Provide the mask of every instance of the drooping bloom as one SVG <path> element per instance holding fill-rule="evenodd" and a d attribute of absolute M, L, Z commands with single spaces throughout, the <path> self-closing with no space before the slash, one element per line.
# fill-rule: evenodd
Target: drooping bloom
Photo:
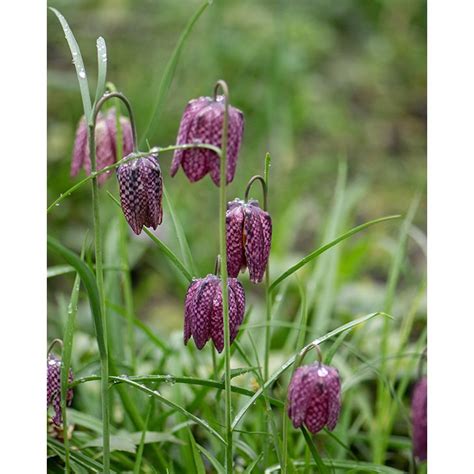
<path fill-rule="evenodd" d="M 236 199 L 228 203 L 228 207 L 226 215 L 227 237 L 227 265 L 229 277 L 237 277 L 240 270 L 248 267 L 250 276 L 250 280 L 254 283 L 258 283 L 262 281 L 267 265 L 271 246 L 272 228 L 272 221 L 268 212 L 262 210 L 259 206 L 257 201 L 251 200 L 246 203 L 240 199 Z"/>
<path fill-rule="evenodd" d="M 60 387 L 60 375 L 62 363 L 60 359 L 53 354 L 49 354 L 47 360 L 47 406 L 52 405 L 55 413 L 52 420 L 55 425 L 60 426 L 62 422 L 61 400 Z M 71 404 L 73 396 L 73 390 L 72 388 L 67 391 L 67 395 L 66 399 L 68 406 Z M 70 368 L 68 378 L 70 384 L 73 380 L 73 374 Z"/>
<path fill-rule="evenodd" d="M 340 398 L 340 380 L 338 371 L 334 368 L 320 363 L 299 367 L 295 372 L 288 389 L 288 414 L 295 428 L 299 428 L 304 424 L 312 434 L 319 432 L 325 425 L 331 431 L 335 428 L 339 415 L 341 403 Z"/>
<path fill-rule="evenodd" d="M 219 148 L 221 147 L 222 132 L 225 104 L 224 96 L 218 96 L 214 99 L 210 97 L 201 97 L 188 102 L 181 120 L 177 138 L 177 145 L 200 143 L 209 144 Z M 195 182 L 201 179 L 209 172 L 214 183 L 219 187 L 220 179 L 220 159 L 214 151 L 203 148 L 191 148 L 183 150 L 176 150 L 173 159 L 171 167 L 171 176 L 175 175 L 180 165 L 189 180 Z M 229 105 L 228 110 L 229 114 L 228 127 L 227 154 L 227 166 L 226 175 L 228 184 L 232 181 L 235 173 L 238 155 L 244 128 L 244 117 L 241 111 Z"/>
<path fill-rule="evenodd" d="M 116 113 L 114 108 L 110 108 L 106 115 L 99 111 L 97 118 L 95 131 L 96 153 L 96 169 L 100 170 L 113 164 L 122 157 L 117 157 L 116 148 Z M 91 163 L 89 154 L 88 139 L 88 127 L 84 115 L 80 120 L 78 126 L 75 139 L 71 169 L 71 176 L 76 176 L 82 166 L 88 175 L 91 173 Z M 120 120 L 123 144 L 122 155 L 125 156 L 131 153 L 133 148 L 133 138 L 131 124 L 127 117 L 121 116 Z M 98 176 L 98 180 L 101 185 L 109 176 L 106 172 Z"/>
<path fill-rule="evenodd" d="M 132 229 L 137 235 L 141 233 L 143 226 L 155 228 L 162 222 L 162 191 L 163 191 L 161 170 L 155 155 L 149 155 L 149 156 L 133 159 L 124 163 L 118 167 L 117 172 L 122 209 L 126 219 Z"/>
<path fill-rule="evenodd" d="M 418 381 L 414 388 L 412 396 L 412 403 L 411 408 L 412 414 L 413 436 L 413 449 L 415 457 L 421 460 L 427 460 L 427 377 L 425 376 Z"/>
<path fill-rule="evenodd" d="M 210 274 L 204 278 L 193 280 L 188 288 L 185 300 L 184 329 L 184 343 L 186 344 L 192 335 L 198 349 L 202 349 L 208 340 L 211 339 L 219 353 L 224 349 L 224 342 L 223 313 L 221 281 L 217 276 Z M 228 278 L 228 292 L 230 339 L 232 343 L 244 318 L 245 307 L 245 295 L 243 287 L 236 278 Z"/>

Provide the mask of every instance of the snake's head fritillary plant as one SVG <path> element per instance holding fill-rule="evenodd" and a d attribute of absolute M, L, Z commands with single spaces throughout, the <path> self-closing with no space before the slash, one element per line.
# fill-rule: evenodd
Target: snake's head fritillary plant
<path fill-rule="evenodd" d="M 321 431 L 325 425 L 331 431 L 335 428 L 339 415 L 341 405 L 340 394 L 340 380 L 338 371 L 334 368 L 320 363 L 299 367 L 295 372 L 288 389 L 288 414 L 295 428 L 299 428 L 304 424 L 310 432 L 314 434 Z"/>
<path fill-rule="evenodd" d="M 117 133 L 115 108 L 112 108 L 105 114 L 98 112 L 95 131 L 96 155 L 97 171 L 114 164 L 123 157 L 117 157 L 116 146 Z M 88 126 L 84 115 L 80 120 L 77 129 L 73 151 L 73 155 L 71 167 L 71 176 L 76 176 L 82 166 L 88 175 L 91 173 L 91 163 L 89 154 L 88 139 Z M 122 155 L 125 156 L 131 153 L 133 148 L 133 136 L 130 121 L 127 117 L 121 116 L 120 121 L 122 132 L 123 151 Z M 102 185 L 110 174 L 103 173 L 98 176 L 98 182 Z"/>
<path fill-rule="evenodd" d="M 163 190 L 161 170 L 157 159 L 154 155 L 151 155 L 139 158 L 127 157 L 124 160 L 130 159 L 118 167 L 117 172 L 121 202 L 121 206 L 127 221 L 132 229 L 137 235 L 141 233 L 143 226 L 155 229 L 162 221 L 162 194 Z"/>
<path fill-rule="evenodd" d="M 421 460 L 427 460 L 427 377 L 425 376 L 418 381 L 414 388 L 412 396 L 411 413 L 412 411 L 413 439 L 413 450 L 415 457 Z"/>
<path fill-rule="evenodd" d="M 210 97 L 201 97 L 190 101 L 186 107 L 180 123 L 177 140 L 177 145 L 190 144 L 208 144 L 220 148 L 222 143 L 222 133 L 225 105 L 224 96 L 218 96 L 214 99 Z M 220 158 L 213 150 L 202 148 L 191 148 L 182 150 L 176 150 L 173 159 L 171 167 L 171 176 L 174 176 L 181 165 L 189 181 L 193 182 L 200 181 L 208 172 L 214 183 L 219 187 L 220 179 Z M 237 160 L 244 129 L 244 117 L 241 111 L 229 105 L 227 155 L 227 168 L 226 173 L 227 183 L 232 182 L 236 171 Z"/>
<path fill-rule="evenodd" d="M 52 405 L 55 413 L 51 421 L 57 426 L 61 426 L 62 420 L 60 378 L 62 363 L 61 359 L 53 354 L 49 354 L 47 360 L 47 406 Z M 73 390 L 68 388 L 66 400 L 68 405 L 71 404 L 73 396 Z M 73 380 L 73 374 L 70 368 L 68 378 L 70 384 Z"/>
<path fill-rule="evenodd" d="M 184 330 L 184 341 L 186 345 L 192 335 L 198 349 L 202 349 L 208 340 L 212 340 L 218 352 L 222 352 L 224 345 L 223 311 L 221 281 L 219 277 L 211 274 L 204 278 L 193 280 L 188 288 L 185 299 Z M 230 339 L 232 343 L 244 318 L 245 308 L 245 293 L 241 284 L 236 278 L 228 278 L 228 292 Z"/>
<path fill-rule="evenodd" d="M 228 207 L 226 215 L 227 249 L 227 265 L 229 277 L 238 277 L 239 271 L 248 267 L 250 276 L 250 280 L 254 283 L 258 283 L 262 281 L 267 266 L 271 246 L 272 230 L 272 221 L 270 215 L 265 211 L 260 208 L 257 201 L 253 200 L 246 203 L 238 198 L 233 201 L 228 203 Z"/>

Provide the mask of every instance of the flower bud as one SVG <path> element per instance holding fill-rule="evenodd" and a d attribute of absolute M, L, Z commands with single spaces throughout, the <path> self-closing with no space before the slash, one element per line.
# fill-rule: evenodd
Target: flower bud
<path fill-rule="evenodd" d="M 162 177 L 161 170 L 156 157 L 150 154 L 149 156 L 133 159 L 124 163 L 118 167 L 117 172 L 121 202 L 121 206 L 127 221 L 132 229 L 137 235 L 141 233 L 143 226 L 155 229 L 162 221 Z"/>
<path fill-rule="evenodd" d="M 253 200 L 246 203 L 238 198 L 233 201 L 228 203 L 228 209 L 226 215 L 227 237 L 227 265 L 229 277 L 237 277 L 241 269 L 249 268 L 250 280 L 254 283 L 258 283 L 262 281 L 268 262 L 271 244 L 272 230 L 272 221 L 270 215 L 259 207 L 257 201 Z"/>
<path fill-rule="evenodd" d="M 47 406 L 53 405 L 55 414 L 52 420 L 55 425 L 60 426 L 62 422 L 61 397 L 60 381 L 61 377 L 60 376 L 62 363 L 60 359 L 53 354 L 49 354 L 47 361 Z M 72 402 L 73 394 L 72 387 L 67 392 L 66 402 L 69 407 Z M 68 377 L 68 381 L 70 384 L 73 380 L 73 374 L 70 368 Z"/>
<path fill-rule="evenodd" d="M 211 338 L 218 352 L 222 352 L 224 345 L 223 312 L 221 282 L 219 277 L 209 274 L 205 278 L 193 280 L 188 288 L 185 300 L 184 329 L 184 343 L 186 344 L 192 335 L 198 349 L 202 349 L 209 339 Z M 228 293 L 230 340 L 232 344 L 237 334 L 245 313 L 245 295 L 243 287 L 236 278 L 228 278 Z"/>
<path fill-rule="evenodd" d="M 225 96 L 217 96 L 216 100 L 210 97 L 202 97 L 190 101 L 187 105 L 181 120 L 177 140 L 177 145 L 198 143 L 209 144 L 221 149 L 222 130 L 225 106 Z M 209 172 L 214 183 L 219 187 L 220 179 L 220 158 L 214 151 L 203 148 L 191 148 L 183 150 L 176 150 L 173 159 L 171 167 L 171 176 L 175 175 L 180 165 L 190 182 L 195 182 L 201 179 Z M 227 166 L 226 175 L 228 184 L 233 180 L 244 127 L 243 112 L 229 105 L 228 112 Z"/>
<path fill-rule="evenodd" d="M 427 377 L 425 376 L 418 381 L 414 388 L 412 396 L 411 413 L 412 411 L 413 439 L 413 449 L 415 457 L 421 460 L 427 460 Z"/>
<path fill-rule="evenodd" d="M 310 432 L 314 434 L 321 431 L 325 425 L 331 431 L 335 428 L 339 415 L 341 402 L 340 399 L 340 381 L 337 369 L 320 363 L 299 367 L 295 372 L 288 389 L 288 414 L 295 428 L 299 428 L 304 424 Z"/>
<path fill-rule="evenodd" d="M 101 112 L 98 113 L 96 122 L 95 133 L 96 155 L 96 167 L 97 171 L 113 164 L 123 157 L 117 157 L 116 148 L 116 113 L 114 108 L 110 108 L 106 115 Z M 91 172 L 91 163 L 89 154 L 88 137 L 88 126 L 84 115 L 80 120 L 78 126 L 74 145 L 71 169 L 71 176 L 76 176 L 82 166 L 89 176 Z M 133 149 L 133 138 L 131 125 L 128 117 L 120 116 L 120 122 L 122 130 L 122 137 L 123 143 L 122 155 L 125 156 L 131 153 Z M 98 176 L 99 184 L 103 184 L 109 175 L 104 173 Z"/>

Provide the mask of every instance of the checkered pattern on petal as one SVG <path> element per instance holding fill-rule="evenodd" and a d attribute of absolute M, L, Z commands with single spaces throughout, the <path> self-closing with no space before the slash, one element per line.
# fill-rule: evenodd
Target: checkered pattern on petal
<path fill-rule="evenodd" d="M 133 150 L 133 135 L 131 125 L 129 118 L 122 115 L 120 117 L 120 122 L 122 133 L 122 156 L 118 157 L 117 154 L 116 139 L 117 141 L 116 133 L 117 135 L 116 118 L 116 111 L 114 107 L 113 107 L 108 110 L 106 118 L 107 126 L 112 143 L 112 145 L 114 152 L 115 162 L 130 154 Z"/>
<path fill-rule="evenodd" d="M 259 209 L 254 206 L 248 205 L 244 209 L 244 235 L 245 243 L 244 245 L 246 262 L 249 270 L 250 280 L 254 283 L 258 283 L 262 281 L 265 270 L 264 249 L 264 237 L 261 219 L 260 220 Z"/>
<path fill-rule="evenodd" d="M 310 432 L 317 434 L 326 424 L 331 431 L 336 425 L 340 409 L 340 382 L 337 370 L 329 366 L 317 363 L 311 365 L 299 367 L 296 371 L 290 383 L 288 391 L 288 414 L 295 428 L 299 428 L 304 423 Z"/>
<path fill-rule="evenodd" d="M 60 426 L 62 421 L 61 400 L 60 376 L 62 364 L 61 360 L 53 354 L 49 354 L 47 360 L 47 406 L 52 405 L 55 413 L 52 420 L 55 425 Z M 67 392 L 66 401 L 69 406 L 71 404 L 73 396 L 73 390 L 69 389 Z M 69 370 L 68 379 L 70 384 L 73 380 L 73 374 L 71 369 Z"/>
<path fill-rule="evenodd" d="M 192 138 L 187 136 L 191 125 L 196 113 L 203 107 L 205 107 L 212 99 L 208 97 L 200 97 L 189 101 L 186 107 L 181 120 L 177 138 L 177 145 L 187 144 L 192 143 Z M 189 152 L 195 151 L 192 149 L 187 150 L 176 150 L 174 154 L 171 166 L 171 176 L 174 176 L 182 163 L 185 153 L 189 156 Z"/>
<path fill-rule="evenodd" d="M 76 132 L 75 141 L 74 143 L 73 154 L 70 173 L 72 177 L 76 176 L 79 170 L 84 164 L 84 160 L 87 146 L 88 146 L 88 134 L 87 123 L 84 115 L 80 120 Z"/>
<path fill-rule="evenodd" d="M 139 167 L 140 171 L 140 177 L 146 197 L 147 205 L 147 209 L 145 215 L 145 221 L 144 225 L 156 229 L 158 225 L 162 223 L 162 179 L 161 170 L 157 160 L 155 157 L 150 155 L 150 156 L 140 159 Z"/>
<path fill-rule="evenodd" d="M 411 411 L 413 431 L 413 447 L 414 455 L 420 460 L 427 460 L 427 377 L 425 376 L 417 382 L 414 388 L 412 398 Z"/>
<path fill-rule="evenodd" d="M 231 342 L 234 340 L 238 332 L 239 328 L 243 321 L 245 313 L 245 294 L 244 289 L 240 282 L 235 278 L 228 278 L 229 292 L 229 300 L 230 330 Z M 235 303 L 235 310 L 231 309 L 233 308 L 231 304 L 230 296 L 231 294 Z"/>
<path fill-rule="evenodd" d="M 224 347 L 224 336 L 223 315 L 222 292 L 221 284 L 219 279 L 219 285 L 215 292 L 212 311 L 210 324 L 211 330 L 211 336 L 215 347 L 220 354 Z"/>
<path fill-rule="evenodd" d="M 219 279 L 213 275 L 209 275 L 201 281 L 202 282 L 196 294 L 195 299 L 193 317 L 191 323 L 191 331 L 195 342 L 198 349 L 202 349 L 210 337 L 210 324 L 215 294 L 219 286 Z"/>
<path fill-rule="evenodd" d="M 141 186 L 140 173 L 137 162 L 139 160 L 133 160 L 120 165 L 117 170 L 117 174 L 119 185 L 119 189 L 121 201 L 121 206 L 127 221 L 134 233 L 138 235 L 141 231 L 144 224 L 144 209 L 143 194 L 140 188 Z"/>
<path fill-rule="evenodd" d="M 235 174 L 237 164 L 237 160 L 244 131 L 244 117 L 241 111 L 233 107 L 229 107 L 228 143 L 227 160 L 227 183 L 232 182 Z"/>
<path fill-rule="evenodd" d="M 98 171 L 106 167 L 114 164 L 116 160 L 115 143 L 109 132 L 107 121 L 102 119 L 97 122 L 95 130 L 96 148 L 96 167 Z M 98 184 L 103 184 L 107 179 L 109 175 L 108 173 L 103 173 L 98 176 Z"/>
<path fill-rule="evenodd" d="M 233 278 L 237 277 L 241 269 L 246 266 L 243 238 L 244 212 L 243 201 L 235 202 L 228 204 L 228 209 L 226 213 L 227 265 L 228 275 Z"/>
<path fill-rule="evenodd" d="M 201 284 L 202 280 L 193 280 L 188 288 L 185 298 L 184 326 L 184 340 L 185 346 L 192 334 L 192 320 L 194 316 L 194 299 L 197 290 Z"/>

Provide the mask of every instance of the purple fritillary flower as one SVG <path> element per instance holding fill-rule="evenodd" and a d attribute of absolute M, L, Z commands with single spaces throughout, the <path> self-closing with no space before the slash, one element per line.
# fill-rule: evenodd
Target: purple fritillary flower
<path fill-rule="evenodd" d="M 99 111 L 97 118 L 95 131 L 96 149 L 96 165 L 98 171 L 105 167 L 113 164 L 123 157 L 117 157 L 116 146 L 116 113 L 114 108 L 110 108 L 106 115 Z M 76 176 L 82 166 L 89 176 L 91 172 L 91 165 L 88 144 L 88 127 L 84 115 L 80 120 L 77 129 L 73 151 L 73 155 L 71 167 L 71 176 Z M 122 131 L 123 146 L 122 155 L 125 156 L 131 153 L 133 149 L 133 136 L 130 122 L 128 118 L 121 116 L 120 120 Z M 109 175 L 106 172 L 98 176 L 99 184 L 103 184 Z"/>
<path fill-rule="evenodd" d="M 412 411 L 413 439 L 413 447 L 414 455 L 420 460 L 427 460 L 427 377 L 425 376 L 418 381 L 414 388 L 412 396 L 411 413 Z"/>
<path fill-rule="evenodd" d="M 184 330 L 184 340 L 185 346 L 192 335 L 198 349 L 202 349 L 209 339 L 211 338 L 218 352 L 222 352 L 224 345 L 223 310 L 222 300 L 221 281 L 219 277 L 209 274 L 205 278 L 193 280 L 188 288 L 185 299 Z M 228 292 L 230 339 L 232 344 L 237 334 L 245 313 L 245 295 L 243 287 L 236 278 L 228 278 Z"/>
<path fill-rule="evenodd" d="M 60 359 L 53 354 L 49 354 L 47 361 L 47 406 L 53 405 L 55 414 L 52 420 L 56 426 L 60 426 L 62 422 L 61 400 L 60 385 L 60 375 L 62 363 Z M 73 394 L 73 388 L 67 390 L 67 398 L 66 396 L 67 405 L 70 406 L 72 402 Z M 68 378 L 70 384 L 73 380 L 73 374 L 70 368 Z"/>
<path fill-rule="evenodd" d="M 221 148 L 222 129 L 225 106 L 224 96 L 218 96 L 215 100 L 210 97 L 201 97 L 188 102 L 181 120 L 177 138 L 177 145 L 199 143 L 205 143 Z M 175 175 L 181 165 L 183 170 L 190 182 L 197 182 L 209 172 L 214 183 L 219 187 L 220 181 L 220 159 L 214 151 L 202 148 L 193 148 L 175 151 L 171 167 L 171 176 Z M 226 176 L 227 184 L 233 180 L 244 127 L 244 117 L 241 111 L 229 105 L 228 110 L 229 114 L 228 127 L 227 156 L 227 165 Z"/>
<path fill-rule="evenodd" d="M 117 172 L 121 202 L 121 206 L 127 221 L 132 229 L 137 235 L 141 233 L 143 226 L 155 229 L 162 221 L 162 191 L 163 191 L 161 170 L 156 157 L 151 155 L 145 157 L 139 158 L 126 162 L 118 167 Z"/>
<path fill-rule="evenodd" d="M 294 427 L 299 428 L 304 424 L 310 432 L 314 434 L 321 431 L 325 425 L 331 431 L 335 428 L 339 415 L 341 403 L 340 398 L 340 380 L 338 371 L 334 368 L 320 363 L 299 367 L 295 372 L 288 389 L 288 415 L 292 421 Z"/>
<path fill-rule="evenodd" d="M 254 283 L 258 283 L 262 281 L 268 262 L 271 244 L 272 230 L 272 221 L 270 215 L 259 207 L 257 201 L 253 200 L 246 203 L 238 199 L 228 203 L 228 209 L 226 214 L 227 236 L 227 263 L 229 276 L 234 277 L 238 277 L 239 271 L 249 267 L 250 280 Z"/>

